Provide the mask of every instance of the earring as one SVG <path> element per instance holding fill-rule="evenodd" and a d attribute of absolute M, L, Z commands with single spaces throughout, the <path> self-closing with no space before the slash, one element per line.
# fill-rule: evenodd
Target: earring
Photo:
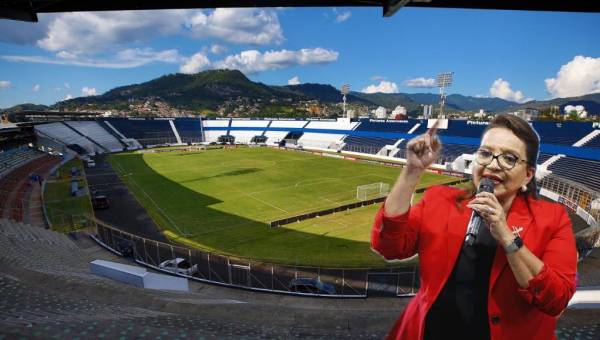
<path fill-rule="evenodd" d="M 527 191 L 527 187 L 528 186 L 524 185 L 521 187 L 521 190 L 522 192 L 526 192 Z"/>

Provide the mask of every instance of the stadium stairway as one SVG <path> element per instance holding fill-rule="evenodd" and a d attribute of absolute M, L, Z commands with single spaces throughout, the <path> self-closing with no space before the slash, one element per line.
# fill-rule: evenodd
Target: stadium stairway
<path fill-rule="evenodd" d="M 583 146 L 587 146 L 584 144 L 586 144 L 595 138 L 600 136 L 600 129 L 599 131 L 598 129 L 591 132 L 587 135 L 580 139 L 580 140 L 573 144 L 573 146 L 578 147 Z"/>
<path fill-rule="evenodd" d="M 536 172 L 537 180 L 540 181 L 547 175 L 552 172 L 548 171 L 548 167 L 560 159 L 566 156 L 561 154 L 558 155 L 554 155 L 549 158 L 537 167 L 542 171 Z"/>
<path fill-rule="evenodd" d="M 173 121 L 171 120 L 169 120 L 170 128 L 172 129 L 173 133 L 174 134 L 178 144 L 183 144 L 182 140 L 178 131 Z"/>

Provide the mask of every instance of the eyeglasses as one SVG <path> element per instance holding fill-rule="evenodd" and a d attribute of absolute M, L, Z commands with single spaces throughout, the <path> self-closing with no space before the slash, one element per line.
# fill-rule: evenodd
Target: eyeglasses
<path fill-rule="evenodd" d="M 478 150 L 476 153 L 476 162 L 482 166 L 486 166 L 492 163 L 495 158 L 498 164 L 502 169 L 506 170 L 510 170 L 514 168 L 518 162 L 524 162 L 527 160 L 520 159 L 512 154 L 506 153 L 495 155 L 491 152 L 486 150 Z"/>

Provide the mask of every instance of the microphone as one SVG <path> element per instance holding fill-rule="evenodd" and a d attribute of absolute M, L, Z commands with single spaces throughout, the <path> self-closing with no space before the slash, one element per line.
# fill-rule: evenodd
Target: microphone
<path fill-rule="evenodd" d="M 482 225 L 486 228 L 486 225 L 482 218 L 477 211 L 473 210 L 468 226 L 466 235 L 465 240 L 466 245 L 471 246 L 476 240 L 479 234 L 480 229 Z M 478 193 L 483 192 L 493 192 L 494 188 L 494 181 L 488 178 L 482 178 L 478 189 Z"/>

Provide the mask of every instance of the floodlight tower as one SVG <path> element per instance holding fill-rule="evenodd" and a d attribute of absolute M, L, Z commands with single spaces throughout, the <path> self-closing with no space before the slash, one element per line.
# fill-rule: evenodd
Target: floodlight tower
<path fill-rule="evenodd" d="M 440 88 L 440 112 L 438 118 L 441 118 L 443 115 L 443 109 L 445 102 L 445 88 L 451 86 L 453 81 L 453 72 L 445 72 L 437 75 L 436 84 L 436 86 Z"/>
<path fill-rule="evenodd" d="M 342 117 L 346 118 L 346 96 L 349 92 L 350 87 L 349 84 L 343 84 L 341 90 L 341 92 L 343 96 L 343 113 Z"/>

